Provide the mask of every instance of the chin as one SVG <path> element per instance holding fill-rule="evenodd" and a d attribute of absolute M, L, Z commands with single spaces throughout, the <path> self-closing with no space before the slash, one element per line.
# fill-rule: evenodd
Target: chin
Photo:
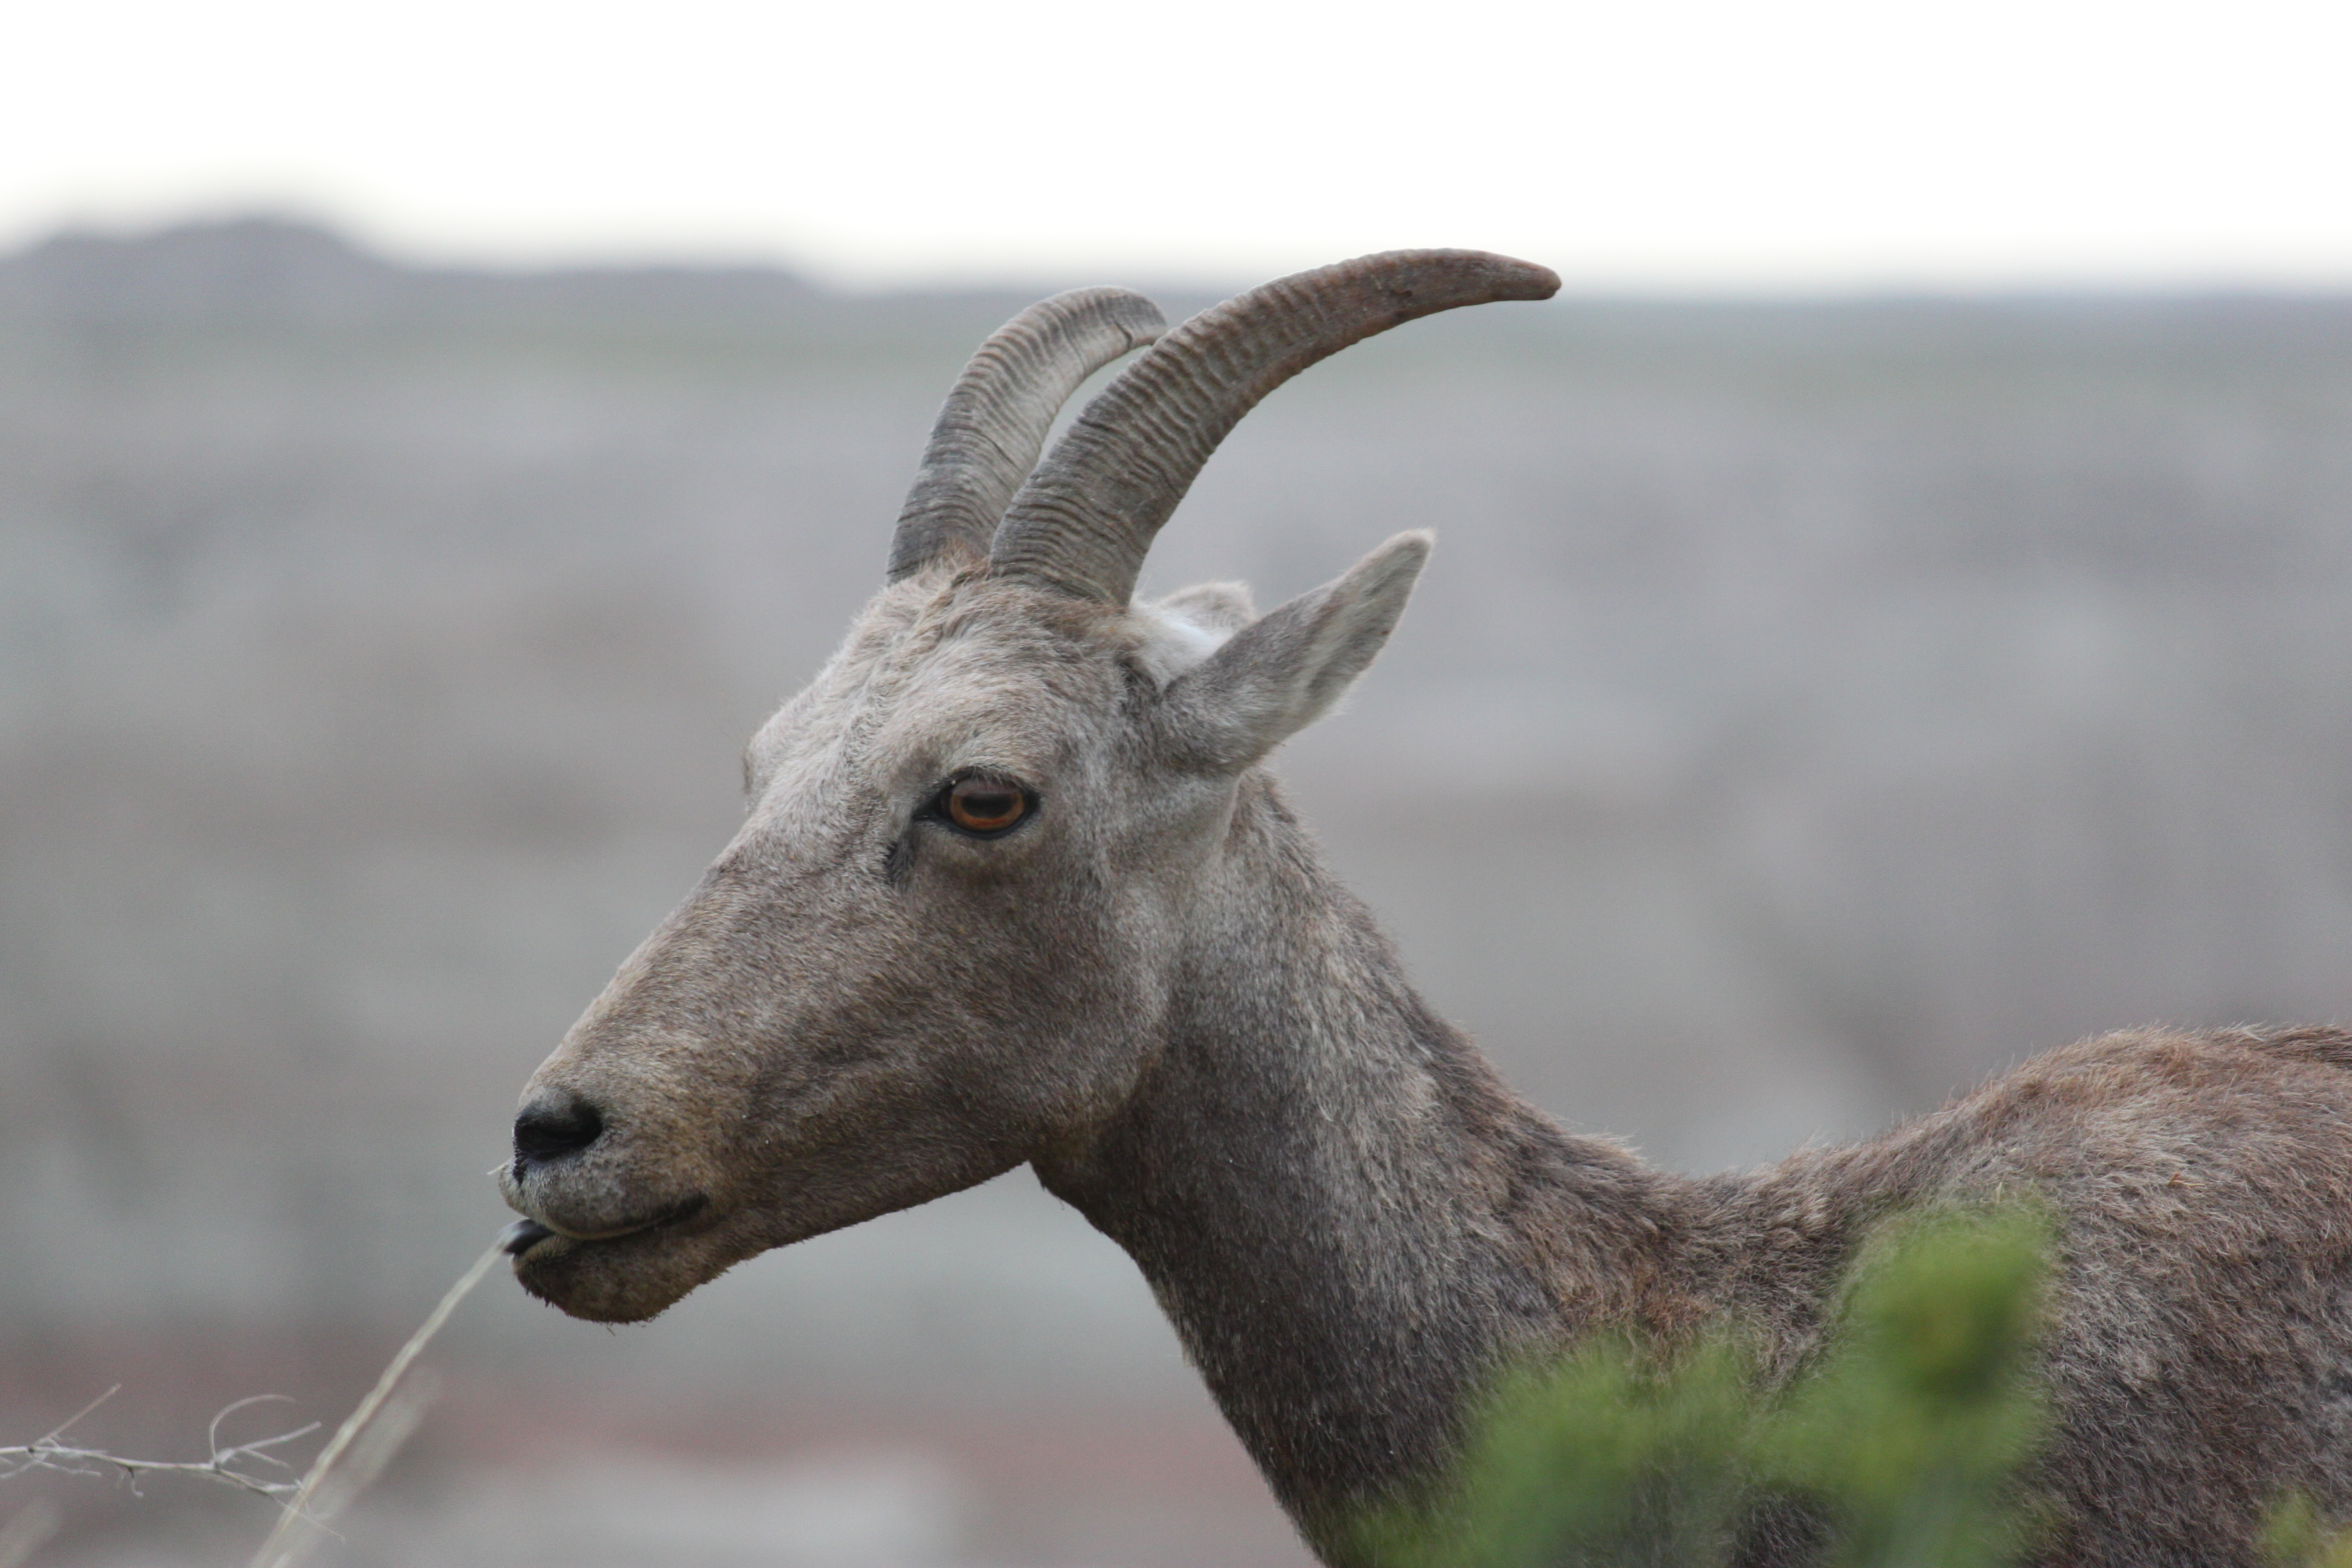
<path fill-rule="evenodd" d="M 656 1316 L 700 1285 L 720 1274 L 749 1253 L 731 1249 L 716 1228 L 688 1234 L 666 1227 L 603 1240 L 579 1240 L 557 1235 L 543 1238 L 514 1259 L 515 1277 L 528 1293 L 579 1319 L 607 1323 L 639 1322 Z"/>

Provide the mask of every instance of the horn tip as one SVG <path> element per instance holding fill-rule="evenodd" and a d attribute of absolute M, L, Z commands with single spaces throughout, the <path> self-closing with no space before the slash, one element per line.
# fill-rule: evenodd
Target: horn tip
<path fill-rule="evenodd" d="M 1563 284 L 1558 272 L 1540 264 L 1491 252 L 1476 251 L 1436 252 L 1456 263 L 1469 263 L 1489 277 L 1493 300 L 1544 300 L 1555 296 Z"/>
<path fill-rule="evenodd" d="M 1153 342 L 1167 331 L 1168 323 L 1160 307 L 1149 297 L 1134 289 L 1114 285 L 1100 285 L 1073 290 L 1055 298 L 1057 301 L 1084 302 L 1126 335 L 1130 350 Z"/>

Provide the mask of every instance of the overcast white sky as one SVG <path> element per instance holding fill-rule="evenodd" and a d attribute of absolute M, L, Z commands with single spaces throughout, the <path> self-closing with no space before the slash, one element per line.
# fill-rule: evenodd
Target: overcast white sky
<path fill-rule="evenodd" d="M 1227 281 L 1401 244 L 1477 245 L 1540 258 L 1585 286 L 1681 290 L 2113 282 L 2352 284 L 2352 4 L 2345 0 L 1656 0 L 1644 4 L 612 4 L 430 0 L 75 0 L 11 7 L 0 64 L 0 247 L 14 247 L 70 222 L 120 228 L 257 208 L 322 216 L 406 256 L 503 262 L 705 258 L 779 259 L 847 283 L 1058 279 L 1076 275 Z"/>

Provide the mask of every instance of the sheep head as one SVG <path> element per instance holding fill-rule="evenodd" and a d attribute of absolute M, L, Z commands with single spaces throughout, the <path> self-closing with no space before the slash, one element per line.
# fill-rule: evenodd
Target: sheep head
<path fill-rule="evenodd" d="M 1156 342 L 1094 402 L 1035 473 L 1029 473 L 1057 407 L 1086 374 L 1158 332 L 1158 312 L 1123 290 L 1086 290 L 1031 309 L 985 345 L 950 396 L 899 528 L 886 584 L 823 671 L 764 725 L 747 751 L 747 820 L 684 903 L 641 945 L 527 1086 L 503 1192 L 519 1213 L 516 1270 L 526 1288 L 576 1316 L 641 1320 L 755 1253 L 950 1193 L 1034 1158 L 1075 1157 L 1145 1079 L 1182 976 L 1189 937 L 1235 889 L 1220 853 L 1246 775 L 1272 748 L 1328 708 L 1385 643 L 1430 547 L 1424 533 L 1395 537 L 1334 582 L 1257 617 L 1242 589 L 1216 584 L 1147 603 L 1131 596 L 1145 551 L 1220 438 L 1273 386 L 1347 343 L 1431 311 L 1492 300 L 1547 298 L 1558 282 L 1547 270 L 1475 252 L 1394 252 L 1283 279 L 1207 311 Z"/>

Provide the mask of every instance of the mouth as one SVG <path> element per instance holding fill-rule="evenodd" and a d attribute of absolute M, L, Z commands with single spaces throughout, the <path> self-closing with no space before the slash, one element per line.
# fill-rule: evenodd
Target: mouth
<path fill-rule="evenodd" d="M 524 1218 L 516 1220 L 502 1232 L 499 1239 L 499 1249 L 508 1256 L 520 1258 L 539 1242 L 553 1237 L 556 1233 L 538 1221 Z"/>
<path fill-rule="evenodd" d="M 558 1229 L 532 1217 L 520 1218 L 509 1226 L 499 1237 L 499 1247 L 507 1256 L 520 1259 L 543 1242 L 561 1239 L 578 1247 L 641 1236 L 682 1223 L 697 1215 L 709 1205 L 707 1194 L 697 1193 L 641 1219 L 590 1232 Z"/>
<path fill-rule="evenodd" d="M 526 1292 L 575 1317 L 610 1323 L 642 1321 L 659 1313 L 684 1295 L 761 1247 L 755 1217 L 739 1209 L 719 1215 L 706 1196 L 697 1194 L 629 1225 L 603 1227 L 587 1236 L 572 1229 L 567 1214 L 552 1215 L 555 1226 L 535 1216 L 515 1220 L 500 1237 L 501 1248 L 510 1257 L 514 1275 Z"/>

